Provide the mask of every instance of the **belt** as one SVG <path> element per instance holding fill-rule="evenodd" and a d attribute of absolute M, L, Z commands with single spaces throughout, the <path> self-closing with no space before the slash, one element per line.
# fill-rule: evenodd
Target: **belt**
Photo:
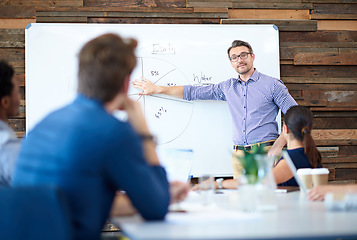
<path fill-rule="evenodd" d="M 275 140 L 270 140 L 268 141 L 256 143 L 249 145 L 244 146 L 242 145 L 233 145 L 233 150 L 243 150 L 250 151 L 253 146 L 255 145 L 260 146 L 260 145 L 271 146 L 274 144 Z"/>

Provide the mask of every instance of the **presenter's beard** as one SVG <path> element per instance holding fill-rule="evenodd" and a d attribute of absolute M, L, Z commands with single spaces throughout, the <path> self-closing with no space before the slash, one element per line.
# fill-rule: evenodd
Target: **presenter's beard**
<path fill-rule="evenodd" d="M 243 75 L 247 73 L 252 69 L 250 68 L 243 68 L 241 71 L 239 67 L 237 67 L 236 71 L 241 75 Z M 246 64 L 245 66 L 247 66 Z"/>

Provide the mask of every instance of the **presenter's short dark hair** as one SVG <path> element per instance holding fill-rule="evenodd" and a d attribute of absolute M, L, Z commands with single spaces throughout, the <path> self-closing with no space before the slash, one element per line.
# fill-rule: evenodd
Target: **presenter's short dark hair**
<path fill-rule="evenodd" d="M 228 57 L 230 57 L 229 54 L 231 49 L 237 47 L 244 46 L 248 48 L 249 49 L 249 53 L 254 53 L 252 48 L 250 44 L 247 42 L 240 40 L 234 40 L 231 45 L 228 49 L 227 54 L 228 52 Z"/>
<path fill-rule="evenodd" d="M 133 70 L 136 64 L 136 57 L 134 52 L 137 45 L 137 41 L 133 39 L 123 39 L 119 36 L 115 34 L 104 34 L 90 41 L 84 45 L 79 54 L 78 88 L 78 92 L 83 94 L 88 97 L 99 100 L 103 102 L 107 102 L 113 99 L 121 89 L 123 86 L 124 80 Z"/>
<path fill-rule="evenodd" d="M 0 99 L 1 99 L 6 96 L 11 95 L 11 93 L 14 87 L 14 85 L 12 81 L 12 79 L 14 75 L 14 71 L 12 67 L 6 62 L 1 60 L 0 63 Z"/>

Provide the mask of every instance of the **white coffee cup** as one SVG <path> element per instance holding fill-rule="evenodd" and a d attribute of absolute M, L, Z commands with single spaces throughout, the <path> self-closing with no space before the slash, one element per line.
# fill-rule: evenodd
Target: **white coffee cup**
<path fill-rule="evenodd" d="M 329 169 L 325 168 L 313 168 L 315 169 L 311 169 L 312 178 L 313 186 L 315 187 L 321 185 L 326 185 L 328 182 Z"/>
<path fill-rule="evenodd" d="M 313 170 L 310 168 L 301 168 L 297 170 L 297 175 L 299 175 L 300 180 L 301 180 L 307 189 L 311 189 L 313 185 L 311 170 Z"/>

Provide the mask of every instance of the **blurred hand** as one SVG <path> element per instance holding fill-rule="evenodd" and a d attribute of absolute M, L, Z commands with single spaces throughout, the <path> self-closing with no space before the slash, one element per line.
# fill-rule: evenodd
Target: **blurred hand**
<path fill-rule="evenodd" d="M 119 108 L 120 110 L 124 110 L 127 112 L 128 118 L 129 123 L 133 126 L 134 130 L 139 134 L 150 134 L 140 103 L 131 99 L 127 96 L 124 96 L 122 100 L 122 104 Z"/>
<path fill-rule="evenodd" d="M 195 191 L 199 190 L 199 184 L 195 184 L 195 185 L 191 187 L 191 191 Z"/>
<path fill-rule="evenodd" d="M 206 180 L 200 183 L 203 185 L 208 187 L 206 188 L 208 188 L 213 184 L 214 189 L 218 189 L 218 183 L 215 181 L 211 182 L 213 181 L 211 179 L 207 179 L 209 180 Z M 200 185 L 198 184 L 194 184 L 196 185 L 192 186 L 190 190 L 192 191 L 196 191 L 200 189 Z"/>
<path fill-rule="evenodd" d="M 159 92 L 159 86 L 156 85 L 147 79 L 143 77 L 142 76 L 141 80 L 137 80 L 137 79 L 132 82 L 132 83 L 134 87 L 139 89 L 143 91 L 144 92 L 139 93 L 139 95 L 147 95 L 158 94 Z"/>
<path fill-rule="evenodd" d="M 267 154 L 270 156 L 277 156 L 275 157 L 281 156 L 282 152 L 282 149 L 279 147 L 275 145 L 273 145 L 269 150 Z"/>
<path fill-rule="evenodd" d="M 322 189 L 321 186 L 316 186 L 318 187 L 315 187 L 308 192 L 308 199 L 312 201 L 323 201 L 324 199 L 325 194 L 326 194 L 325 190 Z"/>
<path fill-rule="evenodd" d="M 287 144 L 287 140 L 285 138 L 283 132 L 275 141 L 272 147 L 269 149 L 268 154 L 270 156 L 281 156 L 282 151 L 283 147 Z"/>
<path fill-rule="evenodd" d="M 308 194 L 308 199 L 314 201 L 323 201 L 327 193 L 332 193 L 335 195 L 344 195 L 347 193 L 357 193 L 357 185 L 355 184 L 344 184 L 340 185 L 336 184 L 326 184 L 328 185 L 317 186 L 310 190 Z"/>
<path fill-rule="evenodd" d="M 179 202 L 184 200 L 187 196 L 190 189 L 188 183 L 186 183 L 178 181 L 172 181 L 174 182 L 170 182 L 170 189 L 171 203 Z"/>

